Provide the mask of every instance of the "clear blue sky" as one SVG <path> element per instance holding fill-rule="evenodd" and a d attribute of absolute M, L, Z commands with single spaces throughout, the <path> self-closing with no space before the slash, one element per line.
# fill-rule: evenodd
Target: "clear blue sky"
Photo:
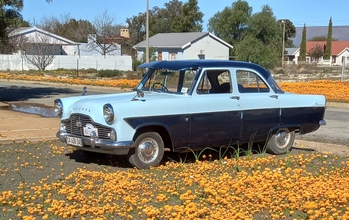
<path fill-rule="evenodd" d="M 54 0 L 50 4 L 43 0 L 23 0 L 24 6 L 22 12 L 23 18 L 31 23 L 39 23 L 45 17 L 55 17 L 60 18 L 61 16 L 69 14 L 70 18 L 81 19 L 88 20 L 92 22 L 96 16 L 108 10 L 108 14 L 114 16 L 115 20 L 115 24 L 126 24 L 125 20 L 134 16 L 146 10 L 146 0 Z M 276 19 L 290 19 L 296 27 L 303 27 L 304 23 L 308 26 L 327 26 L 331 16 L 332 18 L 333 26 L 342 25 L 349 25 L 349 18 L 348 14 L 349 4 L 349 0 L 293 0 L 289 1 L 283 0 L 248 0 L 249 5 L 253 8 L 253 13 L 260 12 L 263 5 L 269 4 L 273 11 Z M 227 6 L 230 6 L 234 0 L 199 0 L 200 11 L 204 13 L 203 24 L 204 31 L 207 31 L 207 25 L 208 21 L 216 12 L 221 11 Z M 161 8 L 171 0 L 149 0 L 149 9 L 157 6 Z M 182 0 L 183 4 L 188 0 Z"/>

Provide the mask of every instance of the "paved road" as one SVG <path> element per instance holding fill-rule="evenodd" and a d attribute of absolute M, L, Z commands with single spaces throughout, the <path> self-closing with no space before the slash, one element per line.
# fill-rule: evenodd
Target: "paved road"
<path fill-rule="evenodd" d="M 37 103 L 49 106 L 53 106 L 53 100 L 57 98 L 77 95 L 81 95 L 83 91 L 83 86 L 79 85 L 46 84 L 28 82 L 30 83 L 0 81 L 0 103 L 9 102 L 14 103 L 18 102 L 25 103 Z M 305 135 L 297 136 L 297 139 L 311 141 L 327 143 L 349 146 L 349 105 L 335 105 L 329 102 L 329 106 L 326 111 L 325 118 L 327 122 L 327 126 L 322 126 L 318 131 Z M 105 94 L 109 93 L 122 92 L 120 89 L 112 88 L 94 87 L 88 86 L 87 94 Z"/>
<path fill-rule="evenodd" d="M 332 143 L 349 146 L 349 104 L 347 108 L 343 107 L 334 107 L 330 106 L 326 109 L 325 118 L 327 125 L 321 127 L 317 131 L 305 135 L 301 135 L 297 138 L 305 140 L 321 142 L 328 143 Z"/>

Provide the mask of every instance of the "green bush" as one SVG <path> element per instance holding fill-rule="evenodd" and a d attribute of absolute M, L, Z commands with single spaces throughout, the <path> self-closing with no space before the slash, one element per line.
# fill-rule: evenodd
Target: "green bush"
<path fill-rule="evenodd" d="M 122 72 L 119 70 L 101 70 L 99 71 L 98 72 L 98 77 L 112 77 L 119 78 L 123 77 L 123 72 Z"/>

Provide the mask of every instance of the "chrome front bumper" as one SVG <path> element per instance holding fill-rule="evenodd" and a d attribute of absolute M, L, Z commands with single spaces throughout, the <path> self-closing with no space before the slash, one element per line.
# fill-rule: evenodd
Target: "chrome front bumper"
<path fill-rule="evenodd" d="M 67 133 L 61 130 L 57 132 L 56 137 L 57 137 L 63 142 L 67 144 L 67 136 L 71 137 L 80 138 L 82 141 L 82 147 L 70 145 L 78 149 L 94 152 L 110 154 L 121 155 L 127 155 L 129 151 L 129 149 L 134 147 L 134 142 L 132 141 L 114 141 L 110 140 L 100 139 L 96 136 L 94 132 L 92 132 L 90 137 L 78 136 Z"/>

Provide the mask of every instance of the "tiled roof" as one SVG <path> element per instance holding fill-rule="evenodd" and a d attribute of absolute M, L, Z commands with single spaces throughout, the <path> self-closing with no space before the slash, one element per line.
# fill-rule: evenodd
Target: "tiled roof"
<path fill-rule="evenodd" d="M 349 41 L 332 41 L 332 45 L 331 49 L 332 53 L 330 54 L 334 55 L 337 55 L 341 53 L 345 48 L 349 48 Z M 328 43 L 325 41 L 307 41 L 306 48 L 307 53 L 309 53 L 310 50 L 318 44 L 323 48 L 325 48 L 324 46 Z"/>

